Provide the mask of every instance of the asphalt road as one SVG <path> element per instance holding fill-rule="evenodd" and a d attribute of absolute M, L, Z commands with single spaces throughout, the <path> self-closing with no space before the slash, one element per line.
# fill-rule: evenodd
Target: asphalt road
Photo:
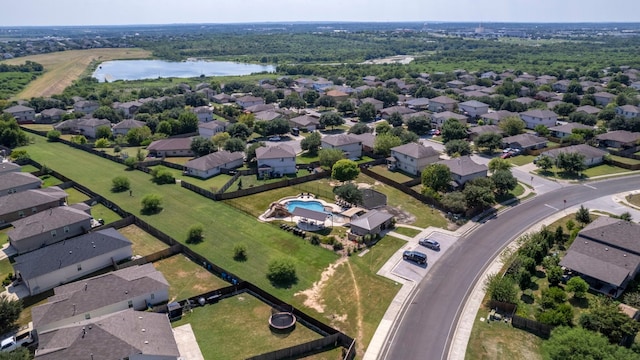
<path fill-rule="evenodd" d="M 640 174 L 598 182 L 589 182 L 588 186 L 582 185 L 568 185 L 553 191 L 545 193 L 503 212 L 460 239 L 441 257 L 418 286 L 393 328 L 382 353 L 382 359 L 446 359 L 457 322 L 467 297 L 479 276 L 494 257 L 510 242 L 531 226 L 558 211 L 604 196 L 637 189 L 640 185 Z"/>

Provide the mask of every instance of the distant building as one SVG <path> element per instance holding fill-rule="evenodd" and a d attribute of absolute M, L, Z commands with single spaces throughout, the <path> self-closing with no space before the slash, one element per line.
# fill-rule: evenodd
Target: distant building
<path fill-rule="evenodd" d="M 30 123 L 35 121 L 35 109 L 22 105 L 15 105 L 4 110 L 3 112 L 7 113 L 11 115 L 15 118 L 18 123 Z"/>

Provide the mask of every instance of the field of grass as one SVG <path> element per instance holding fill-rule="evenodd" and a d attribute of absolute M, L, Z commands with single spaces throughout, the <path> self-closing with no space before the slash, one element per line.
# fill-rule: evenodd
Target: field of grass
<path fill-rule="evenodd" d="M 44 74 L 28 84 L 26 88 L 14 97 L 24 99 L 29 99 L 33 97 L 48 97 L 55 94 L 59 94 L 75 80 L 79 78 L 93 62 L 99 62 L 117 59 L 139 59 L 148 58 L 152 55 L 149 51 L 141 49 L 119 48 L 100 48 L 102 49 L 79 50 L 74 50 L 35 55 L 2 61 L 5 63 L 12 64 L 22 64 L 27 60 L 36 62 L 42 64 L 45 69 Z"/>
<path fill-rule="evenodd" d="M 132 250 L 134 255 L 146 256 L 165 249 L 169 247 L 169 246 L 138 227 L 138 226 L 132 224 L 118 230 L 123 236 L 132 241 Z"/>
<path fill-rule="evenodd" d="M 7 232 L 14 228 L 11 226 L 5 228 L 0 230 L 0 245 L 4 245 L 8 240 L 8 237 Z"/>
<path fill-rule="evenodd" d="M 568 173 L 561 170 L 554 166 L 550 169 L 548 171 L 544 171 L 540 169 L 536 170 L 537 174 L 542 176 L 559 179 L 566 180 L 575 180 L 586 179 L 598 176 L 619 174 L 627 172 L 630 172 L 630 170 L 608 164 L 601 164 L 587 169 L 582 172 L 580 176 L 576 174 Z"/>
<path fill-rule="evenodd" d="M 190 323 L 201 351 L 205 359 L 244 359 L 255 355 L 288 347 L 321 338 L 321 335 L 298 323 L 292 332 L 285 334 L 274 333 L 269 329 L 268 321 L 271 314 L 271 307 L 248 293 L 242 293 L 210 305 L 194 308 L 192 313 L 185 314 L 182 319 L 172 323 L 173 328 Z"/>
<path fill-rule="evenodd" d="M 74 204 L 78 203 L 83 202 L 89 199 L 89 197 L 83 193 L 74 188 L 68 188 L 64 191 L 68 194 L 67 201 L 68 204 Z"/>
<path fill-rule="evenodd" d="M 110 209 L 101 204 L 97 204 L 91 207 L 91 214 L 94 219 L 104 219 L 105 225 L 121 219 L 119 215 Z"/>
<path fill-rule="evenodd" d="M 38 171 L 39 169 L 32 165 L 26 164 L 28 165 L 22 165 L 21 168 L 21 172 L 26 172 L 30 173 Z"/>
<path fill-rule="evenodd" d="M 409 237 L 413 237 L 419 234 L 421 231 L 416 229 L 403 227 L 396 227 L 393 231 L 399 234 L 404 235 Z"/>
<path fill-rule="evenodd" d="M 169 283 L 169 301 L 179 301 L 224 287 L 231 285 L 209 272 L 183 255 L 179 254 L 169 258 L 163 259 L 154 263 L 154 267 L 163 274 Z"/>
<path fill-rule="evenodd" d="M 374 167 L 370 168 L 370 170 L 376 173 L 392 180 L 399 183 L 403 183 L 412 180 L 413 178 L 404 173 L 400 171 L 390 171 L 386 165 L 379 165 Z"/>
<path fill-rule="evenodd" d="M 64 182 L 63 181 L 51 175 L 42 175 L 44 176 L 40 176 L 40 178 L 43 182 L 42 184 L 42 188 L 45 188 L 62 184 Z"/>
<path fill-rule="evenodd" d="M 39 73 L 8 72 L 0 73 L 0 99 L 8 99 L 23 90 L 31 81 L 36 79 Z"/>
<path fill-rule="evenodd" d="M 37 131 L 42 131 L 47 132 L 51 130 L 53 130 L 53 126 L 50 124 L 21 124 L 22 128 L 23 127 Z"/>
<path fill-rule="evenodd" d="M 611 159 L 619 162 L 627 164 L 634 165 L 640 164 L 640 160 L 633 159 L 629 158 L 612 155 L 611 154 Z"/>
<path fill-rule="evenodd" d="M 9 274 L 13 274 L 13 268 L 9 258 L 5 258 L 5 259 L 0 260 L 0 281 L 6 279 Z"/>
<path fill-rule="evenodd" d="M 215 176 L 208 179 L 202 179 L 194 177 L 184 175 L 183 172 L 177 169 L 169 168 L 161 165 L 157 166 L 151 167 L 153 169 L 160 170 L 164 170 L 168 171 L 173 174 L 174 178 L 185 181 L 189 183 L 204 189 L 214 192 L 218 191 L 224 185 L 233 177 L 225 174 L 219 174 Z M 234 191 L 236 189 L 232 187 Z"/>
<path fill-rule="evenodd" d="M 627 201 L 632 204 L 640 207 L 640 194 L 634 194 L 632 195 L 628 195 L 626 198 Z"/>
<path fill-rule="evenodd" d="M 519 156 L 509 158 L 506 160 L 515 166 L 521 166 L 532 162 L 535 157 L 531 155 L 517 155 Z"/>

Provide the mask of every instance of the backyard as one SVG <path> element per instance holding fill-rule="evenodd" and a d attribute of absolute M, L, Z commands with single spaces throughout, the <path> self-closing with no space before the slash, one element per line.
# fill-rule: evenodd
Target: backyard
<path fill-rule="evenodd" d="M 133 224 L 122 228 L 118 229 L 120 233 L 132 242 L 132 251 L 134 255 L 145 256 L 165 249 L 169 247 L 168 245 L 146 232 L 137 226 Z"/>
<path fill-rule="evenodd" d="M 221 288 L 229 286 L 229 283 L 214 275 L 202 267 L 181 254 L 179 254 L 155 262 L 153 263 L 155 268 L 163 274 L 169 283 L 169 301 L 179 301 Z"/>

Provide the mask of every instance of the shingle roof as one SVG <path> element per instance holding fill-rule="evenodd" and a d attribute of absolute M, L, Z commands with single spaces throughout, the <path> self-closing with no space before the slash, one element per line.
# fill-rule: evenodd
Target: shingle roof
<path fill-rule="evenodd" d="M 524 148 L 538 145 L 539 144 L 546 143 L 548 140 L 545 138 L 541 137 L 528 133 L 523 133 L 525 134 L 520 134 L 508 137 L 503 138 L 502 142 L 506 144 L 517 144 Z"/>
<path fill-rule="evenodd" d="M 266 147 L 260 147 L 256 149 L 256 159 L 261 160 L 283 158 L 292 157 L 296 156 L 294 149 L 290 146 L 285 144 L 279 144 L 274 146 Z"/>
<path fill-rule="evenodd" d="M 115 313 L 77 323 L 70 326 L 39 334 L 39 343 L 36 352 L 36 359 L 41 360 L 85 360 L 90 359 L 97 360 L 118 359 L 127 358 L 136 354 L 141 354 L 151 356 L 160 356 L 164 358 L 178 358 L 180 354 L 166 313 L 140 312 L 129 309 Z"/>
<path fill-rule="evenodd" d="M 565 133 L 572 133 L 573 128 L 574 129 L 593 129 L 593 127 L 579 123 L 567 123 L 565 124 L 548 128 L 551 131 L 553 131 Z"/>
<path fill-rule="evenodd" d="M 353 136 L 360 140 L 364 147 L 365 146 L 372 148 L 374 147 L 376 136 L 371 133 L 364 133 L 362 134 L 352 134 L 352 136 Z"/>
<path fill-rule="evenodd" d="M 467 118 L 466 116 L 456 113 L 449 111 L 445 111 L 443 112 L 435 113 L 430 116 L 435 119 L 445 119 L 445 120 L 453 118 L 453 119 L 462 120 L 466 120 Z"/>
<path fill-rule="evenodd" d="M 319 123 L 319 119 L 318 117 L 306 114 L 306 115 L 299 116 L 291 119 L 289 121 L 300 126 L 318 125 Z"/>
<path fill-rule="evenodd" d="M 398 113 L 402 115 L 407 114 L 413 113 L 416 111 L 409 108 L 402 106 L 391 106 L 393 107 L 384 108 L 379 112 L 383 113 L 388 114 Z"/>
<path fill-rule="evenodd" d="M 131 119 L 127 119 L 129 120 L 124 120 L 116 124 L 111 128 L 114 129 L 126 129 L 141 128 L 147 125 L 146 124 L 145 122 Z"/>
<path fill-rule="evenodd" d="M 9 214 L 21 210 L 40 206 L 54 201 L 58 201 L 66 198 L 68 195 L 65 191 L 56 186 L 43 189 L 33 189 L 1 197 L 0 198 L 0 215 Z"/>
<path fill-rule="evenodd" d="M 237 152 L 219 151 L 189 161 L 183 165 L 187 168 L 190 168 L 203 171 L 222 166 L 231 162 L 237 161 L 244 158 L 243 152 Z"/>
<path fill-rule="evenodd" d="M 601 111 L 599 108 L 589 105 L 586 105 L 576 108 L 576 112 L 583 112 L 589 114 L 596 114 L 600 112 Z"/>
<path fill-rule="evenodd" d="M 354 220 L 350 222 L 351 226 L 355 226 L 367 230 L 372 230 L 393 218 L 393 215 L 388 213 L 376 210 L 372 210 Z"/>
<path fill-rule="evenodd" d="M 459 102 L 447 96 L 438 96 L 438 97 L 431 99 L 430 100 L 431 103 L 448 104 L 454 104 Z"/>
<path fill-rule="evenodd" d="M 61 241 L 16 257 L 14 265 L 14 269 L 21 274 L 23 278 L 30 279 L 55 271 L 59 269 L 91 259 L 127 246 L 131 247 L 131 241 L 126 238 L 113 228 L 106 229 L 90 233 Z"/>
<path fill-rule="evenodd" d="M 219 128 L 226 128 L 227 124 L 226 122 L 218 120 L 212 120 L 214 121 L 199 123 L 197 128 L 201 128 L 215 130 Z"/>
<path fill-rule="evenodd" d="M 610 140 L 619 142 L 624 143 L 632 143 L 640 139 L 640 132 L 631 132 L 624 130 L 618 130 L 616 131 L 612 131 L 596 136 L 596 140 Z"/>
<path fill-rule="evenodd" d="M 66 114 L 66 111 L 61 109 L 55 108 L 52 108 L 48 109 L 42 110 L 40 114 L 44 116 L 49 116 L 49 117 L 53 116 Z"/>
<path fill-rule="evenodd" d="M 522 116 L 528 116 L 538 118 L 544 118 L 555 117 L 559 116 L 554 112 L 550 110 L 546 109 L 533 109 L 527 111 L 520 114 Z"/>
<path fill-rule="evenodd" d="M 481 172 L 486 172 L 488 169 L 487 165 L 475 163 L 469 156 L 461 156 L 463 157 L 454 158 L 447 160 L 442 160 L 437 163 L 443 164 L 450 168 L 451 173 L 463 176 L 469 175 Z"/>
<path fill-rule="evenodd" d="M 493 133 L 502 134 L 504 133 L 500 127 L 496 125 L 483 125 L 481 126 L 477 126 L 469 128 L 467 131 L 470 134 L 477 134 L 477 135 L 485 133 Z"/>
<path fill-rule="evenodd" d="M 69 225 L 79 223 L 87 220 L 92 217 L 85 212 L 68 206 L 62 206 L 44 211 L 13 222 L 14 229 L 6 232 L 10 239 L 14 242 Z"/>
<path fill-rule="evenodd" d="M 11 189 L 17 187 L 36 183 L 40 184 L 43 182 L 39 178 L 29 173 L 12 171 L 8 172 L 0 173 L 0 192 Z"/>
<path fill-rule="evenodd" d="M 475 108 L 484 107 L 488 107 L 489 105 L 479 101 L 475 100 L 470 100 L 459 104 L 459 106 L 466 106 Z"/>
<path fill-rule="evenodd" d="M 21 166 L 17 164 L 10 162 L 4 162 L 0 161 L 0 174 L 10 172 L 20 172 Z"/>
<path fill-rule="evenodd" d="M 391 148 L 391 152 L 392 151 L 409 156 L 413 158 L 418 159 L 435 156 L 439 155 L 440 153 L 430 146 L 426 146 L 413 142 Z"/>
<path fill-rule="evenodd" d="M 557 157 L 560 153 L 578 153 L 584 155 L 588 159 L 596 158 L 600 158 L 607 154 L 607 152 L 589 145 L 584 144 L 575 145 L 566 147 L 552 149 L 544 152 L 542 154 L 553 158 Z"/>
<path fill-rule="evenodd" d="M 594 97 L 601 97 L 609 99 L 612 99 L 616 97 L 617 96 L 607 92 L 598 92 L 593 94 Z"/>
<path fill-rule="evenodd" d="M 32 316 L 35 328 L 79 314 L 85 313 L 156 291 L 168 289 L 169 285 L 162 273 L 156 270 L 152 263 L 134 266 L 57 287 L 53 290 L 55 295 L 48 298 L 46 303 L 32 308 Z"/>
<path fill-rule="evenodd" d="M 147 150 L 154 151 L 183 150 L 190 149 L 192 140 L 191 138 L 171 138 L 165 139 L 157 140 L 151 143 L 147 148 Z"/>
<path fill-rule="evenodd" d="M 482 115 L 482 118 L 489 119 L 497 121 L 499 121 L 507 117 L 512 116 L 518 116 L 518 114 L 505 110 L 499 110 L 501 111 L 492 112 L 485 114 Z"/>
<path fill-rule="evenodd" d="M 358 143 L 360 143 L 359 139 L 350 134 L 339 134 L 335 135 L 324 136 L 320 142 L 328 144 L 332 146 L 340 146 Z"/>
<path fill-rule="evenodd" d="M 34 109 L 23 105 L 15 105 L 4 110 L 4 112 L 11 113 L 15 113 L 29 111 L 34 111 Z"/>

